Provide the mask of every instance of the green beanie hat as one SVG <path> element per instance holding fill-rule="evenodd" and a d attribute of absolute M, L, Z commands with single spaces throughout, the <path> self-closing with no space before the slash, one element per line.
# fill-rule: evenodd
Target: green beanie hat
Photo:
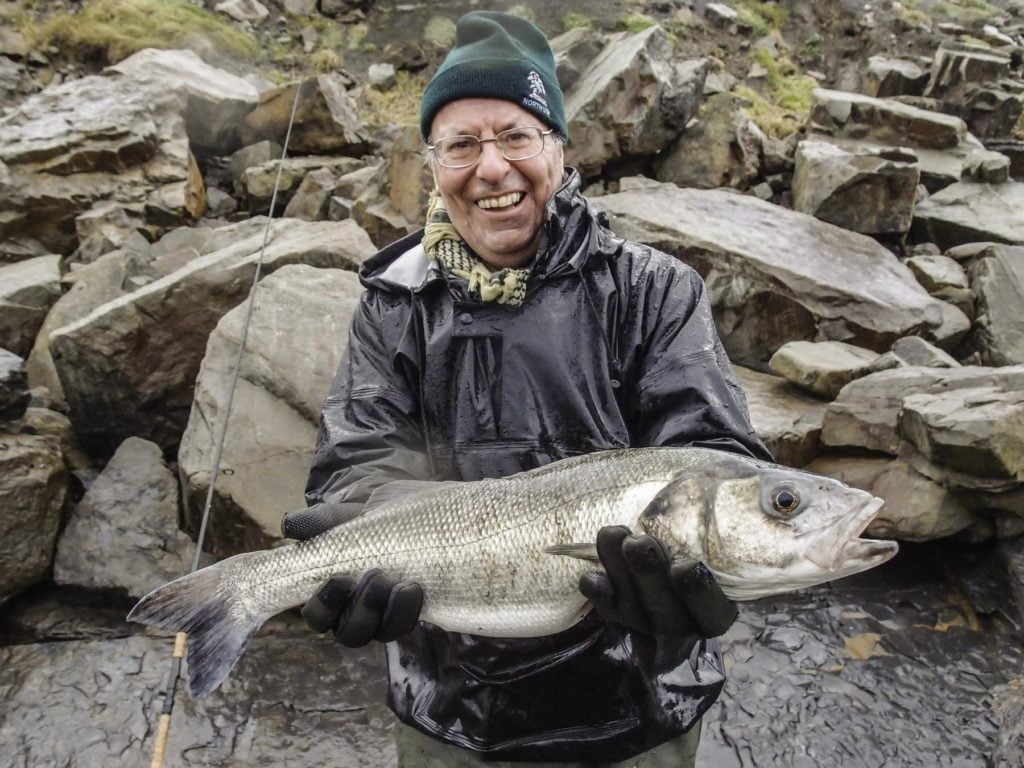
<path fill-rule="evenodd" d="M 427 141 L 434 116 L 449 102 L 465 98 L 492 98 L 510 101 L 536 116 L 567 140 L 568 134 L 564 112 L 563 95 L 557 79 L 554 57 L 547 39 L 537 27 L 521 17 L 501 12 L 473 11 L 460 18 L 457 24 L 455 45 L 425 89 L 421 104 L 421 134 Z"/>

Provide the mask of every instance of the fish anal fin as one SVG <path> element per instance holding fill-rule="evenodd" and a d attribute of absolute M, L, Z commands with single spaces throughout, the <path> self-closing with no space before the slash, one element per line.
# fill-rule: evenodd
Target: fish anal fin
<path fill-rule="evenodd" d="M 581 543 L 570 543 L 553 545 L 545 548 L 544 552 L 549 554 L 568 557 L 596 563 L 600 563 L 597 551 L 596 544 L 592 542 L 585 542 Z"/>

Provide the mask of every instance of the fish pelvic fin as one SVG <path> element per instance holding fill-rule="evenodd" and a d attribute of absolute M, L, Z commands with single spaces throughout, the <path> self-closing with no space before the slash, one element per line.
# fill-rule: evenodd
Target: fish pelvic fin
<path fill-rule="evenodd" d="M 186 632 L 188 636 L 188 650 L 189 692 L 195 699 L 208 694 L 220 685 L 245 651 L 254 633 L 270 616 L 253 615 L 239 600 L 240 592 L 225 588 L 224 579 L 241 564 L 237 561 L 259 554 L 252 553 L 234 557 L 175 580 L 154 590 L 141 599 L 128 613 L 127 620 L 176 632 Z"/>
<path fill-rule="evenodd" d="M 576 543 L 558 544 L 544 548 L 545 553 L 559 556 L 563 556 L 600 564 L 600 560 L 597 551 L 596 544 L 592 542 L 586 542 L 582 543 Z"/>

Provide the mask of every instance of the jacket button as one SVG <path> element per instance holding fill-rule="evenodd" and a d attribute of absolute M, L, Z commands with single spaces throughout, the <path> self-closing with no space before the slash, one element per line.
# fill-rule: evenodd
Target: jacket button
<path fill-rule="evenodd" d="M 473 320 L 473 316 L 469 313 L 462 313 L 459 317 L 459 321 L 464 325 L 472 324 Z"/>

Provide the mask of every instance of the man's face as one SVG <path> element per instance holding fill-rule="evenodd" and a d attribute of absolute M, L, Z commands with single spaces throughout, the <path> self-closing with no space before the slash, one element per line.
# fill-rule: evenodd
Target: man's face
<path fill-rule="evenodd" d="M 545 138 L 543 151 L 535 157 L 511 162 L 503 157 L 493 141 L 481 145 L 482 153 L 477 163 L 467 168 L 451 169 L 435 163 L 433 169 L 435 184 L 456 230 L 491 270 L 524 266 L 535 256 L 546 205 L 561 184 L 563 176 L 563 155 L 560 141 L 551 134 Z M 531 114 L 508 100 L 473 98 L 456 100 L 445 105 L 436 115 L 431 126 L 431 141 L 457 135 L 471 135 L 487 140 L 510 128 L 535 126 L 547 131 L 547 126 Z M 481 207 L 481 202 L 490 206 L 504 197 L 498 207 Z"/>

